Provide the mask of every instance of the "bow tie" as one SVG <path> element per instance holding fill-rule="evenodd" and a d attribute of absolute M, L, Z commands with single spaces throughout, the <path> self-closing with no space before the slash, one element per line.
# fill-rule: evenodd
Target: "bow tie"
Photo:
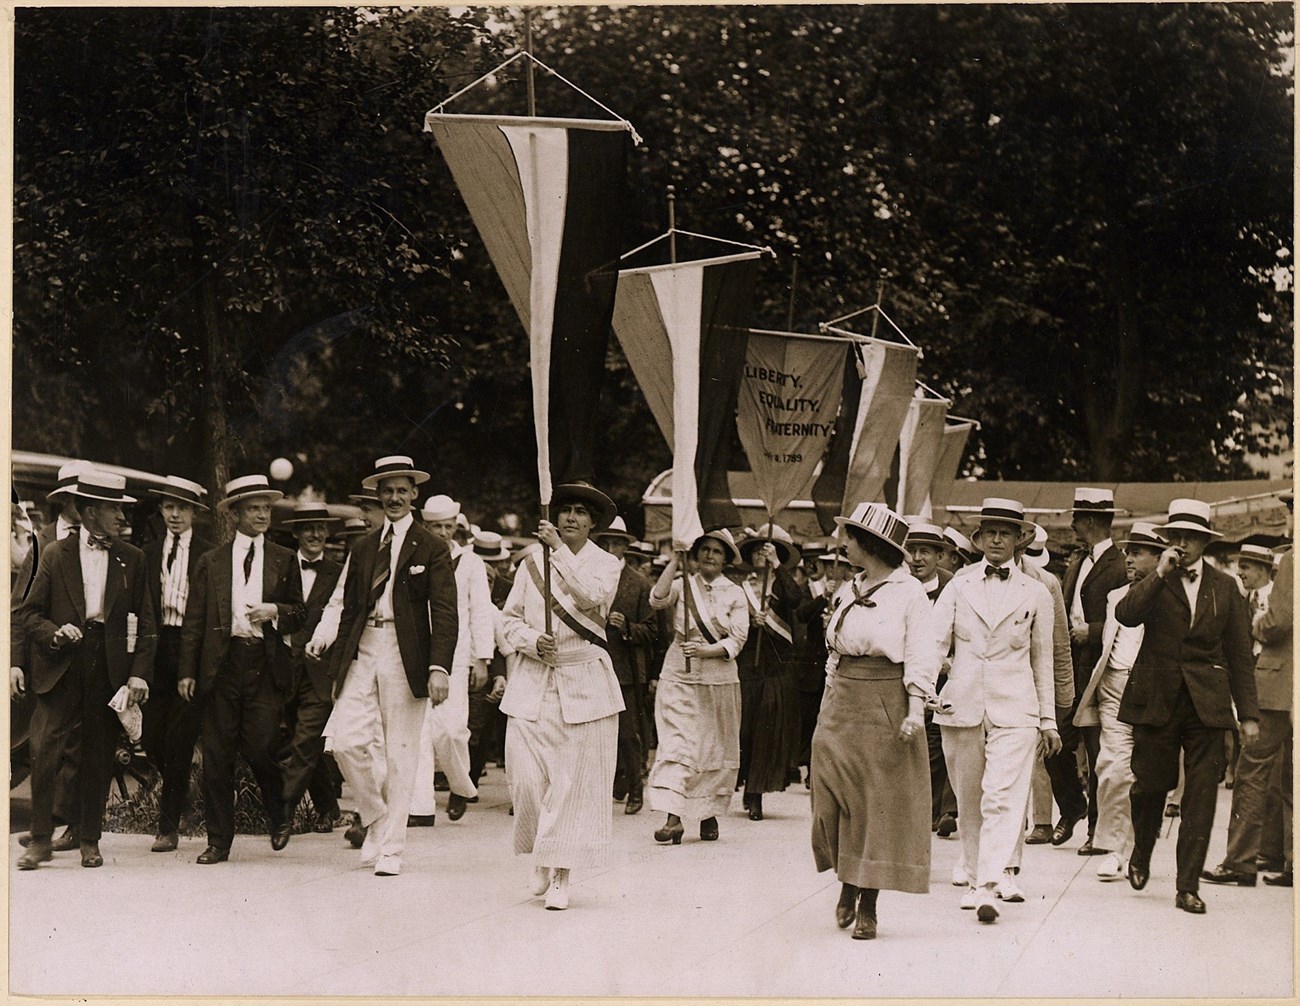
<path fill-rule="evenodd" d="M 111 538 L 107 535 L 98 535 L 88 532 L 86 540 L 87 546 L 93 550 L 101 550 L 106 551 L 110 548 Z"/>
<path fill-rule="evenodd" d="M 1008 580 L 1011 572 L 1010 566 L 987 566 L 985 574 L 986 578 L 991 577 L 995 577 L 1004 581 Z"/>
<path fill-rule="evenodd" d="M 300 565 L 302 570 L 318 570 L 321 566 L 323 562 L 323 558 L 319 558 L 315 560 L 300 559 Z"/>
<path fill-rule="evenodd" d="M 1198 576 L 1198 569 L 1179 567 L 1179 575 L 1190 582 L 1195 582 Z"/>

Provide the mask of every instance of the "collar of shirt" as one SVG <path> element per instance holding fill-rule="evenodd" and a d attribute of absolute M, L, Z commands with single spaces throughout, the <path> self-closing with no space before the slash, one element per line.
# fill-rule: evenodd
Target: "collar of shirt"
<path fill-rule="evenodd" d="M 453 559 L 465 551 L 468 546 L 458 543 L 453 540 L 448 543 L 449 553 Z"/>
<path fill-rule="evenodd" d="M 388 528 L 391 528 L 395 538 L 403 538 L 411 526 L 414 520 L 413 513 L 409 512 L 396 522 L 391 522 L 385 519 L 385 527 L 381 534 L 381 541 Z"/>
<path fill-rule="evenodd" d="M 1095 563 L 1113 544 L 1112 538 L 1108 537 L 1093 546 L 1090 552 L 1091 557 Z"/>
<path fill-rule="evenodd" d="M 166 543 L 170 544 L 171 539 L 175 537 L 179 538 L 180 546 L 188 546 L 192 539 L 193 531 L 192 527 L 176 535 L 168 530 L 167 535 Z"/>
<path fill-rule="evenodd" d="M 303 562 L 316 562 L 321 560 L 325 557 L 323 552 L 315 557 L 314 559 L 305 555 L 300 548 L 296 553 L 296 556 L 300 563 Z"/>
<path fill-rule="evenodd" d="M 978 567 L 979 574 L 982 578 L 987 579 L 989 569 L 1000 568 L 986 559 L 981 561 Z M 1002 565 L 1003 567 L 1014 570 L 1015 566 L 1014 561 L 1010 561 Z"/>
<path fill-rule="evenodd" d="M 1195 572 L 1196 576 L 1196 581 L 1198 584 L 1200 579 L 1204 574 L 1204 560 L 1202 557 L 1186 569 L 1190 572 Z"/>
<path fill-rule="evenodd" d="M 259 535 L 255 537 L 249 537 L 237 531 L 232 544 L 232 548 L 237 558 L 242 562 L 244 557 L 247 553 L 250 545 L 254 545 L 258 546 L 257 553 L 261 553 L 264 540 L 264 535 Z"/>
<path fill-rule="evenodd" d="M 56 539 L 61 540 L 80 529 L 81 525 L 72 523 L 66 520 L 63 516 L 59 516 L 56 521 Z"/>
<path fill-rule="evenodd" d="M 937 574 L 929 579 L 921 583 L 922 588 L 927 594 L 938 587 L 939 583 L 939 577 Z"/>

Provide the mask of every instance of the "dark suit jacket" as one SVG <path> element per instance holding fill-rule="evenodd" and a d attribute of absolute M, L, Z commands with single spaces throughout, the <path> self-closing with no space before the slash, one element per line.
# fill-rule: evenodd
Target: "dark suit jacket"
<path fill-rule="evenodd" d="M 232 631 L 231 593 L 233 564 L 232 542 L 225 542 L 200 556 L 190 582 L 190 589 L 182 631 L 179 678 L 196 678 L 200 694 L 207 693 L 225 666 Z M 264 539 L 262 598 L 264 603 L 275 603 L 278 613 L 276 624 L 262 623 L 267 668 L 277 688 L 284 692 L 289 686 L 289 671 L 281 637 L 292 634 L 302 624 L 305 614 L 300 575 L 294 552 Z"/>
<path fill-rule="evenodd" d="M 621 573 L 617 590 L 609 611 L 623 613 L 627 625 L 622 632 L 607 625 L 608 650 L 620 685 L 645 684 L 647 655 L 658 637 L 658 621 L 649 603 L 651 582 L 625 564 Z"/>
<path fill-rule="evenodd" d="M 1291 710 L 1293 698 L 1294 549 L 1284 555 L 1270 593 L 1266 613 L 1253 625 L 1254 636 L 1264 645 L 1256 660 L 1256 682 L 1260 708 L 1271 710 Z"/>
<path fill-rule="evenodd" d="M 161 594 L 163 566 L 165 558 L 164 549 L 168 536 L 164 534 L 163 538 L 151 542 L 143 549 L 147 564 L 149 582 L 154 611 L 157 622 L 161 628 L 163 614 Z M 196 529 L 191 536 L 188 558 L 187 578 L 192 581 L 200 556 L 211 548 L 211 543 L 200 537 Z"/>
<path fill-rule="evenodd" d="M 37 695 L 51 691 L 69 668 L 78 645 L 72 644 L 55 649 L 51 641 L 60 627 L 64 624 L 85 625 L 85 605 L 78 535 L 49 544 L 38 564 L 37 574 L 29 594 L 16 613 L 31 649 L 31 686 Z M 109 680 L 116 690 L 132 676 L 152 682 L 157 635 L 143 552 L 115 538 L 110 543 L 104 602 L 104 637 Z M 134 654 L 127 652 L 127 613 L 137 617 L 137 634 Z"/>
<path fill-rule="evenodd" d="M 1179 573 L 1175 569 L 1166 577 L 1152 574 L 1133 584 L 1115 610 L 1120 625 L 1145 627 L 1144 637 L 1121 703 L 1119 720 L 1134 725 L 1162 726 L 1169 721 L 1180 685 L 1185 681 L 1199 717 L 1206 726 L 1227 729 L 1236 727 L 1231 704 L 1235 703 L 1239 719 L 1259 719 L 1247 605 L 1234 580 L 1205 562 L 1198 583 L 1196 614 L 1193 622 Z"/>
<path fill-rule="evenodd" d="M 333 684 L 329 676 L 328 654 L 323 655 L 323 659 L 313 659 L 305 654 L 305 647 L 312 637 L 324 612 L 324 608 L 335 588 L 343 568 L 341 564 L 327 558 L 322 557 L 313 585 L 306 599 L 306 612 L 303 626 L 290 636 L 290 649 L 292 665 L 296 671 L 300 667 L 311 680 L 313 689 L 320 700 L 327 702 L 331 699 Z"/>
<path fill-rule="evenodd" d="M 458 633 L 457 590 L 448 546 L 416 521 L 408 529 L 399 554 L 392 590 L 392 602 L 400 653 L 413 697 L 427 698 L 429 669 L 435 664 L 451 672 Z M 330 673 L 338 690 L 356 654 L 370 612 L 369 595 L 383 526 L 358 539 L 352 550 L 337 641 L 330 653 Z"/>
<path fill-rule="evenodd" d="M 952 579 L 954 574 L 950 571 L 941 567 L 937 569 L 938 585 L 931 591 L 927 592 L 927 597 L 932 603 L 936 601 L 947 585 Z"/>
<path fill-rule="evenodd" d="M 56 541 L 57 522 L 50 522 L 41 527 L 34 540 L 34 546 L 25 557 L 13 582 L 11 596 L 11 667 L 30 669 L 31 663 L 27 641 L 21 622 L 16 613 L 33 583 L 33 565 L 39 565 L 39 561 L 34 562 L 34 556 L 43 557 L 46 549 Z"/>
<path fill-rule="evenodd" d="M 1083 645 L 1071 642 L 1076 696 L 1081 694 L 1101 653 L 1108 594 L 1128 583 L 1124 554 L 1112 543 L 1093 564 L 1082 585 L 1080 598 L 1088 628 L 1088 640 Z M 1078 552 L 1071 558 L 1066 572 L 1063 595 L 1067 616 L 1072 607 L 1075 588 L 1086 552 Z"/>

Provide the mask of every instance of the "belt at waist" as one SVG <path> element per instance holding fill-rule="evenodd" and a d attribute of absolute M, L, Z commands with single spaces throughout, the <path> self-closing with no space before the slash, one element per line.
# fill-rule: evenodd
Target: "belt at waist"
<path fill-rule="evenodd" d="M 87 621 L 83 623 L 83 631 L 103 632 L 104 628 L 104 622 L 99 620 L 95 620 L 91 621 Z"/>
<path fill-rule="evenodd" d="M 260 637 L 240 637 L 236 636 L 231 638 L 231 644 L 249 647 L 259 647 L 264 645 L 264 639 Z"/>
<path fill-rule="evenodd" d="M 593 644 L 589 644 L 580 649 L 555 655 L 548 663 L 530 654 L 533 658 L 549 666 L 567 666 L 588 663 L 599 659 L 600 655 L 605 652 L 599 647 Z"/>
<path fill-rule="evenodd" d="M 369 627 L 382 628 L 391 627 L 395 626 L 395 619 L 376 616 L 368 616 L 365 620 L 365 625 Z"/>
<path fill-rule="evenodd" d="M 882 657 L 870 656 L 854 656 L 842 655 L 836 669 L 836 676 L 857 680 L 882 680 L 901 679 L 903 675 L 903 665 Z"/>

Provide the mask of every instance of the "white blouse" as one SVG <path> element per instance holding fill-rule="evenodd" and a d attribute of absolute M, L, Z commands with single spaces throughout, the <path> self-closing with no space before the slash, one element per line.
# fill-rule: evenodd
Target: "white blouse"
<path fill-rule="evenodd" d="M 719 641 L 725 652 L 724 657 L 693 660 L 693 671 L 689 676 L 684 673 L 684 659 L 677 639 L 688 638 L 701 643 L 707 643 L 693 617 L 687 633 L 684 606 L 681 601 L 681 578 L 674 578 L 668 597 L 662 598 L 651 592 L 650 601 L 652 609 L 672 609 L 675 638 L 665 657 L 661 677 L 673 677 L 691 680 L 701 684 L 731 683 L 737 680 L 734 660 L 747 640 L 750 624 L 747 600 L 743 590 L 724 575 L 719 575 L 711 583 L 696 574 L 690 576 L 691 597 L 702 619 L 715 621 L 726 633 Z M 717 663 L 727 666 L 708 666 Z"/>
<path fill-rule="evenodd" d="M 833 674 L 840 656 L 863 656 L 880 657 L 895 663 L 903 663 L 903 684 L 909 693 L 920 696 L 932 695 L 935 687 L 934 668 L 928 658 L 926 627 L 931 605 L 923 586 L 903 566 L 889 574 L 870 598 L 869 605 L 852 605 L 857 595 L 866 592 L 864 574 L 860 573 L 841 585 L 834 595 L 827 628 L 828 674 Z"/>

